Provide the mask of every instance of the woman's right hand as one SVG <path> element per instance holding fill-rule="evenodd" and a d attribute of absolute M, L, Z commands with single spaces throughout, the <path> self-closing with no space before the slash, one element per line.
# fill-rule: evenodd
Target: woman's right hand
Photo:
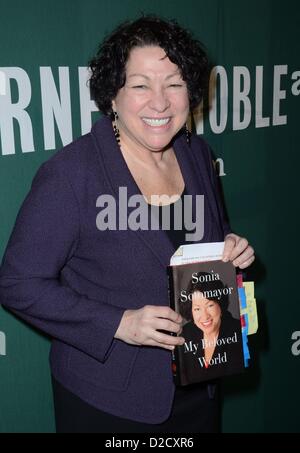
<path fill-rule="evenodd" d="M 182 316 L 170 308 L 165 306 L 157 306 L 147 305 L 142 308 L 134 310 L 126 310 L 124 314 L 114 337 L 132 345 L 139 345 L 159 347 L 164 348 L 169 350 L 173 350 L 175 346 L 184 344 L 184 338 L 176 335 L 180 333 L 182 329 Z M 164 333 L 162 331 L 168 332 L 176 334 L 174 336 L 170 334 Z"/>

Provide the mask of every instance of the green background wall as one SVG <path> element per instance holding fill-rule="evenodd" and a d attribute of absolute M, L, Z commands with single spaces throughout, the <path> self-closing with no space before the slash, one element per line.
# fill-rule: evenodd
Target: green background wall
<path fill-rule="evenodd" d="M 233 229 L 248 238 L 256 249 L 257 260 L 247 277 L 255 279 L 260 323 L 259 334 L 249 339 L 252 356 L 252 366 L 244 376 L 224 381 L 223 431 L 228 432 L 284 432 L 299 431 L 300 394 L 299 390 L 300 348 L 296 343 L 292 354 L 292 333 L 300 330 L 300 300 L 298 292 L 299 218 L 298 183 L 300 171 L 299 144 L 299 116 L 300 98 L 293 77 L 300 77 L 295 72 L 300 70 L 300 46 L 299 25 L 300 3 L 296 0 L 279 1 L 275 0 L 183 0 L 0 0 L 0 68 L 20 67 L 28 74 L 33 95 L 27 110 L 32 123 L 35 151 L 24 153 L 22 149 L 18 123 L 14 119 L 15 154 L 5 155 L 0 143 L 0 258 L 3 253 L 19 208 L 30 187 L 33 176 L 40 164 L 54 154 L 55 150 L 45 150 L 41 101 L 40 66 L 51 67 L 58 85 L 58 66 L 69 67 L 73 138 L 81 135 L 78 72 L 78 67 L 84 67 L 104 35 L 122 20 L 135 17 L 141 12 L 160 14 L 168 18 L 175 18 L 205 43 L 213 63 L 224 67 L 228 78 L 228 118 L 225 130 L 219 134 L 213 132 L 208 119 L 204 123 L 204 136 L 213 149 L 215 156 L 223 159 L 226 176 L 222 179 L 227 208 Z M 54 426 L 48 358 L 49 340 L 0 307 L 0 331 L 6 335 L 6 355 L 0 355 L 0 432 L 54 432 Z M 232 118 L 235 108 L 233 101 L 233 67 L 247 67 L 250 78 L 251 121 L 246 129 L 234 130 Z M 281 87 L 286 93 L 280 104 L 280 114 L 288 117 L 285 125 L 273 125 L 273 72 L 276 65 L 287 65 L 287 74 L 281 77 Z M 258 128 L 255 123 L 256 66 L 263 66 L 263 115 L 270 118 L 270 126 Z M 3 135 L 5 112 L 1 106 L 4 98 L 0 96 L 0 139 Z M 13 102 L 18 102 L 18 88 L 12 79 L 11 86 Z M 56 150 L 63 146 L 59 131 L 56 127 Z M 240 115 L 249 114 L 249 107 Z M 93 112 L 93 121 L 98 116 Z"/>

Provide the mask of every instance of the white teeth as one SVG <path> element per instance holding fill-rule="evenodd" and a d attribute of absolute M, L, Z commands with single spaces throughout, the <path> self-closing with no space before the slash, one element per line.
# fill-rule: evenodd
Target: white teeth
<path fill-rule="evenodd" d="M 141 119 L 147 124 L 151 126 L 162 126 L 167 124 L 170 120 L 170 118 L 159 119 L 143 118 Z"/>

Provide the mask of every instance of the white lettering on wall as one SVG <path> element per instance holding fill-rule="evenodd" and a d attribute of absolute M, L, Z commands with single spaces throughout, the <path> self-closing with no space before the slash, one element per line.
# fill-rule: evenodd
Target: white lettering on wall
<path fill-rule="evenodd" d="M 6 337 L 4 332 L 0 331 L 0 356 L 5 356 L 6 354 Z"/>
<path fill-rule="evenodd" d="M 294 356 L 299 356 L 300 354 L 300 331 L 296 331 L 292 333 L 291 339 L 294 341 L 291 348 L 291 351 Z"/>
<path fill-rule="evenodd" d="M 4 72 L 2 71 L 0 71 L 0 96 L 4 96 L 6 93 L 6 76 Z"/>
<path fill-rule="evenodd" d="M 251 103 L 249 98 L 250 88 L 250 72 L 245 66 L 234 67 L 233 78 L 233 130 L 240 130 L 245 129 L 249 126 L 251 119 Z M 243 119 L 241 119 L 241 104 L 243 107 L 243 113 L 244 111 Z"/>
<path fill-rule="evenodd" d="M 16 120 L 19 126 L 21 146 L 22 152 L 25 153 L 34 151 L 34 145 L 32 123 L 29 115 L 25 109 L 29 106 L 31 99 L 31 83 L 28 75 L 22 68 L 14 67 L 9 68 L 1 68 L 1 71 L 5 73 L 6 79 L 5 94 L 0 97 L 0 123 L 1 145 L 3 155 L 11 155 L 15 154 L 15 139 L 14 120 Z M 11 90 L 11 80 L 15 80 L 18 90 L 18 101 L 13 103 Z"/>
<path fill-rule="evenodd" d="M 294 96 L 298 96 L 300 93 L 300 71 L 295 71 L 292 75 L 291 79 L 296 81 L 292 84 L 292 86 L 291 91 Z"/>
<path fill-rule="evenodd" d="M 227 122 L 228 112 L 228 80 L 226 71 L 223 66 L 217 66 L 213 68 L 210 77 L 209 104 L 210 107 L 209 114 L 210 125 L 212 130 L 215 134 L 220 134 L 225 130 Z M 219 97 L 219 110 L 217 107 L 217 97 Z M 219 112 L 219 122 L 217 118 Z"/>
<path fill-rule="evenodd" d="M 20 152 L 25 153 L 35 151 L 32 119 L 29 114 L 28 109 L 32 102 L 41 102 L 41 106 L 34 109 L 36 115 L 41 115 L 40 120 L 43 124 L 44 144 L 45 150 L 54 150 L 57 146 L 58 137 L 64 146 L 73 140 L 71 93 L 70 84 L 69 67 L 59 67 L 55 69 L 48 67 L 39 68 L 40 75 L 41 95 L 37 90 L 37 83 L 33 87 L 33 93 L 29 76 L 24 69 L 17 67 L 0 68 L 0 155 L 7 156 L 16 154 L 16 146 L 20 146 Z M 208 116 L 202 104 L 193 112 L 194 124 L 197 134 L 203 135 L 209 127 L 213 133 L 220 134 L 229 129 L 236 131 L 248 128 L 251 124 L 251 118 L 255 119 L 255 128 L 285 125 L 288 119 L 284 111 L 284 102 L 288 93 L 295 96 L 300 96 L 300 71 L 295 71 L 288 75 L 288 65 L 275 65 L 273 69 L 273 86 L 267 85 L 268 90 L 272 89 L 273 100 L 264 109 L 264 66 L 256 66 L 254 73 L 244 66 L 233 66 L 232 71 L 232 88 L 229 84 L 228 70 L 221 66 L 213 67 L 210 78 L 209 102 L 209 109 Z M 79 98 L 73 99 L 73 105 L 80 107 L 81 134 L 90 132 L 92 122 L 92 113 L 98 111 L 95 103 L 91 98 L 87 82 L 88 78 L 88 71 L 86 67 L 78 67 L 78 78 Z M 20 145 L 15 145 L 20 138 Z M 57 79 L 53 76 L 57 73 Z M 286 87 L 289 80 L 290 85 Z"/>
<path fill-rule="evenodd" d="M 92 125 L 92 117 L 91 113 L 97 111 L 98 109 L 94 101 L 91 100 L 89 87 L 88 86 L 88 82 L 90 75 L 89 70 L 85 67 L 78 67 L 79 87 L 80 104 L 81 126 L 81 131 L 83 135 L 91 131 L 90 130 Z"/>
<path fill-rule="evenodd" d="M 278 65 L 274 67 L 274 76 L 273 99 L 273 126 L 275 126 L 287 124 L 287 115 L 280 115 L 280 104 L 281 100 L 286 98 L 286 90 L 281 90 L 281 78 L 283 75 L 287 75 L 288 69 L 288 65 Z"/>
<path fill-rule="evenodd" d="M 217 158 L 215 161 L 215 166 L 217 175 L 221 177 L 226 176 L 225 169 L 224 160 L 221 158 Z"/>
<path fill-rule="evenodd" d="M 72 127 L 72 122 L 71 101 L 70 90 L 69 67 L 59 67 L 58 70 L 59 78 L 60 94 L 58 94 L 51 68 L 49 67 L 40 67 L 41 91 L 42 107 L 45 151 L 46 150 L 56 149 L 55 132 L 55 122 L 56 122 L 63 145 L 69 144 L 73 140 Z"/>
<path fill-rule="evenodd" d="M 269 127 L 270 125 L 270 118 L 268 117 L 263 117 L 263 66 L 257 66 L 256 69 L 256 107 L 255 124 L 256 128 Z"/>

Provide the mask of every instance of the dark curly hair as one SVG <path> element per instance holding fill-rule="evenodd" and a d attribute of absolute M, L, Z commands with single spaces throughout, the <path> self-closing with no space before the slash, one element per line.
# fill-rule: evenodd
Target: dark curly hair
<path fill-rule="evenodd" d="M 191 295 L 195 292 L 198 291 L 202 293 L 206 293 L 207 299 L 213 301 L 219 305 L 222 313 L 222 315 L 228 312 L 229 299 L 228 295 L 223 293 L 223 290 L 229 288 L 220 280 L 211 280 L 211 274 L 204 272 L 200 272 L 196 274 L 197 278 L 197 282 L 193 282 L 191 279 L 186 290 L 186 296 Z M 193 320 L 192 313 L 192 301 L 189 297 L 187 300 L 183 302 L 179 301 L 180 313 L 187 321 Z M 210 297 L 207 293 L 218 289 L 222 290 L 222 294 L 219 299 L 215 297 Z M 201 281 L 201 277 L 203 277 L 203 281 Z"/>
<path fill-rule="evenodd" d="M 125 67 L 131 51 L 133 47 L 158 46 L 162 48 L 172 63 L 176 64 L 180 70 L 182 78 L 186 81 L 189 95 L 190 110 L 192 110 L 201 102 L 206 85 L 209 71 L 208 59 L 201 43 L 192 37 L 190 33 L 173 20 L 168 21 L 152 15 L 142 17 L 134 21 L 127 21 L 118 26 L 101 44 L 96 55 L 89 63 L 91 74 L 89 83 L 92 97 L 95 101 L 100 111 L 106 115 L 112 115 L 112 101 L 116 96 L 120 88 L 124 86 L 126 79 Z"/>

